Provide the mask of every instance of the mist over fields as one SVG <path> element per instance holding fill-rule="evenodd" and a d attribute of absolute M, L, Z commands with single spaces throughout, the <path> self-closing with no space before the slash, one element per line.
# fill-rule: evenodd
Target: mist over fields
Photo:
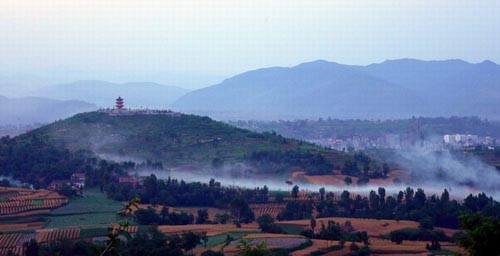
<path fill-rule="evenodd" d="M 443 152 L 438 156 L 433 152 L 424 152 L 417 149 L 400 154 L 404 157 L 415 157 L 415 159 L 404 159 L 411 160 L 409 164 L 402 165 L 405 171 L 409 172 L 413 179 L 409 182 L 387 185 L 370 184 L 366 185 L 334 185 L 305 183 L 300 181 L 295 183 L 303 190 L 317 193 L 323 186 L 327 191 L 331 191 L 338 195 L 345 190 L 355 194 L 368 195 L 371 190 L 375 191 L 380 187 L 384 187 L 389 195 L 394 195 L 408 187 L 424 189 L 427 195 L 440 195 L 446 189 L 456 198 L 462 199 L 472 193 L 484 192 L 498 200 L 500 196 L 500 189 L 496 185 L 500 175 L 494 168 L 474 159 L 463 161 L 456 159 L 447 152 Z M 227 172 L 215 171 L 208 168 L 195 172 L 189 172 L 173 170 L 166 171 L 150 170 L 142 170 L 137 174 L 145 176 L 153 174 L 160 179 L 172 178 L 189 182 L 200 182 L 205 183 L 213 178 L 218 181 L 224 186 L 233 186 L 251 188 L 267 186 L 270 190 L 283 191 L 290 191 L 292 186 L 285 183 L 286 178 L 254 176 L 237 177 Z"/>
<path fill-rule="evenodd" d="M 424 189 L 427 195 L 440 195 L 446 188 L 454 198 L 461 200 L 469 195 L 483 192 L 497 200 L 500 199 L 500 188 L 498 184 L 500 173 L 494 166 L 482 161 L 475 156 L 447 149 L 438 149 L 425 143 L 415 145 L 409 148 L 395 150 L 385 159 L 402 171 L 407 174 L 408 178 L 402 181 L 386 184 L 369 183 L 365 185 L 345 184 L 310 183 L 304 180 L 295 180 L 294 184 L 299 185 L 301 190 L 316 192 L 322 187 L 339 195 L 345 190 L 355 194 L 368 195 L 372 190 L 376 191 L 380 187 L 384 187 L 389 195 L 396 195 L 399 191 L 403 191 L 408 187 Z M 215 170 L 210 166 L 192 171 L 188 171 L 175 168 L 162 171 L 156 170 L 140 170 L 139 175 L 148 175 L 153 174 L 162 179 L 173 178 L 190 182 L 207 182 L 213 178 L 220 182 L 225 186 L 233 186 L 251 188 L 267 186 L 271 190 L 290 191 L 292 186 L 286 183 L 290 176 L 276 175 L 266 175 L 242 174 L 233 170 L 245 169 L 245 162 L 221 169 Z M 431 138 L 437 140 L 438 136 Z"/>

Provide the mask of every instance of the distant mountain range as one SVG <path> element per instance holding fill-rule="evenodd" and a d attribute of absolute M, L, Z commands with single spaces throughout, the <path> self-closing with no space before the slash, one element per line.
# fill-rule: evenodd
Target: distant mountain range
<path fill-rule="evenodd" d="M 98 107 L 94 105 L 86 102 L 72 100 L 70 101 L 64 101 L 42 98 L 31 97 L 21 98 L 7 98 L 0 95 L 0 125 L 11 124 L 17 124 L 18 122 L 21 124 L 46 123 L 52 122 L 59 119 L 66 118 L 78 113 L 94 110 Z"/>
<path fill-rule="evenodd" d="M 80 100 L 92 103 L 99 107 L 110 108 L 114 106 L 115 99 L 119 96 L 125 99 L 125 106 L 135 108 L 145 107 L 152 108 L 167 108 L 176 100 L 188 92 L 189 90 L 178 87 L 145 82 L 141 83 L 126 83 L 120 84 L 102 81 L 89 80 L 65 84 L 61 84 L 38 89 L 30 94 L 37 96 L 57 99 L 62 100 Z"/>
<path fill-rule="evenodd" d="M 263 117 L 283 118 L 312 117 L 356 118 L 369 119 L 404 118 L 415 116 L 467 116 L 474 115 L 496 119 L 500 117 L 500 66 L 488 60 L 475 65 L 461 60 L 425 61 L 410 59 L 401 59 L 363 66 L 345 65 L 321 60 L 302 64 L 292 67 L 276 67 L 260 69 L 244 73 L 225 80 L 219 84 L 190 92 L 182 97 L 174 103 L 174 109 L 195 113 L 213 114 L 216 118 L 230 117 L 243 119 Z"/>

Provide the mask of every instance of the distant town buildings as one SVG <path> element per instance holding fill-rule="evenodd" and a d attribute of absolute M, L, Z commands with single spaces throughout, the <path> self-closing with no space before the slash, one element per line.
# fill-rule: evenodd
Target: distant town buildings
<path fill-rule="evenodd" d="M 443 142 L 447 147 L 452 148 L 465 148 L 477 146 L 481 146 L 492 147 L 496 146 L 500 144 L 500 139 L 487 136 L 482 137 L 477 135 L 469 134 L 445 134 L 443 137 Z"/>
<path fill-rule="evenodd" d="M 387 134 L 382 136 L 363 136 L 357 135 L 349 137 L 339 138 L 327 138 L 323 139 L 307 140 L 310 142 L 337 150 L 342 151 L 357 150 L 361 150 L 377 148 L 398 149 L 411 147 L 421 145 L 423 144 L 414 136 L 394 134 Z"/>
<path fill-rule="evenodd" d="M 355 136 L 340 138 L 332 138 L 312 139 L 307 141 L 340 151 L 359 150 L 373 149 L 377 148 L 384 149 L 402 149 L 423 146 L 430 149 L 437 150 L 443 150 L 447 148 L 456 149 L 468 149 L 472 147 L 479 146 L 492 147 L 500 145 L 500 138 L 495 138 L 488 136 L 480 136 L 472 134 L 446 134 L 440 137 L 436 136 L 426 139 L 421 139 L 415 136 L 394 134 L 388 134 L 380 136 Z"/>

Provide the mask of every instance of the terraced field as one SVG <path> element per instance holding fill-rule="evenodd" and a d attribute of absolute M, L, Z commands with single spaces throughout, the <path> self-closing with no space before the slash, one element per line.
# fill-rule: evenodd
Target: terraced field
<path fill-rule="evenodd" d="M 23 217 L 33 215 L 37 215 L 41 212 L 47 212 L 39 210 L 51 210 L 62 206 L 68 203 L 68 199 L 54 191 L 44 190 L 36 190 L 21 188 L 0 187 L 0 198 L 3 198 L 0 202 L 0 218 L 8 218 Z"/>
<path fill-rule="evenodd" d="M 250 207 L 254 213 L 256 218 L 257 218 L 265 214 L 269 214 L 270 215 L 275 219 L 281 211 L 285 208 L 286 204 L 284 203 L 278 204 L 280 203 L 270 203 L 266 204 L 251 204 Z"/>
<path fill-rule="evenodd" d="M 180 234 L 184 232 L 190 231 L 197 232 L 206 232 L 208 236 L 213 236 L 230 232 L 250 232 L 254 233 L 256 232 L 261 232 L 256 223 L 249 224 L 242 224 L 242 228 L 238 228 L 233 224 L 203 224 L 195 225 L 197 224 L 187 225 L 162 225 L 157 228 L 162 232 L 168 234 Z"/>
<path fill-rule="evenodd" d="M 6 234 L 0 235 L 0 255 L 8 255 L 9 251 L 11 251 L 19 255 L 23 255 L 24 250 L 23 245 L 33 239 L 40 243 L 49 243 L 54 241 L 69 240 L 75 240 L 80 238 L 79 233 L 81 229 L 59 229 L 55 230 L 44 230 L 39 232 L 27 233 L 22 233 Z"/>

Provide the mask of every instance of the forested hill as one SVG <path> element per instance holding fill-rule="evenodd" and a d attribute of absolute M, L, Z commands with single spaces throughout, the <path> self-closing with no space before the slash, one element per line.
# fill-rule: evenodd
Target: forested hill
<path fill-rule="evenodd" d="M 300 167 L 318 173 L 330 173 L 339 164 L 350 157 L 342 153 L 315 146 L 308 143 L 286 138 L 272 133 L 258 133 L 235 127 L 200 116 L 190 115 L 171 116 L 167 115 L 148 115 L 112 116 L 106 113 L 90 112 L 76 115 L 70 118 L 53 123 L 12 139 L 4 139 L 4 143 L 14 148 L 3 151 L 4 159 L 9 158 L 7 151 L 27 151 L 25 155 L 29 155 L 30 147 L 37 147 L 37 158 L 47 148 L 53 153 L 52 147 L 58 150 L 67 150 L 71 153 L 90 151 L 105 159 L 140 162 L 149 160 L 160 161 L 167 167 L 192 166 L 196 168 L 222 168 L 237 172 L 276 173 L 289 171 Z M 37 167 L 50 166 L 44 162 Z M 33 157 L 28 157 L 27 161 Z"/>

